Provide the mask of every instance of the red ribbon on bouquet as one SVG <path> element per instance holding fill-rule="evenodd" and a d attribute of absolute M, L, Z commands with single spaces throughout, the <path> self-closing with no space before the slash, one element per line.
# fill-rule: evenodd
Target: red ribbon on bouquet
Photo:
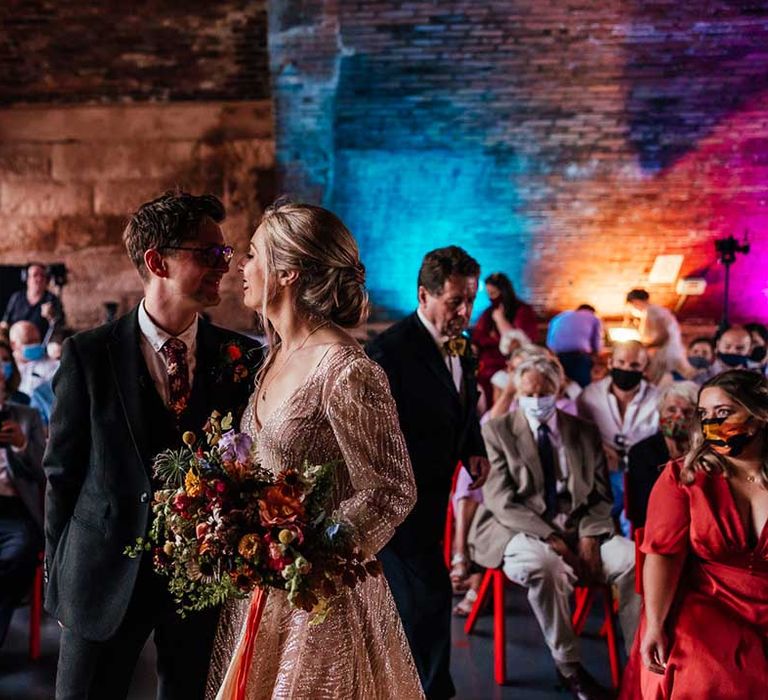
<path fill-rule="evenodd" d="M 248 678 L 248 672 L 251 665 L 254 644 L 266 602 L 267 594 L 262 588 L 256 588 L 252 593 L 250 606 L 247 618 L 242 652 L 239 658 L 236 679 L 235 694 L 233 700 L 246 700 L 246 693 Z"/>

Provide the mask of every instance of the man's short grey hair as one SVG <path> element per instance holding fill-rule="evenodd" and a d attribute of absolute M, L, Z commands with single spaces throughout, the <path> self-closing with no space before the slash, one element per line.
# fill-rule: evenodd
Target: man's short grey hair
<path fill-rule="evenodd" d="M 698 395 L 700 387 L 692 381 L 680 381 L 669 384 L 663 388 L 660 392 L 658 400 L 658 407 L 660 411 L 668 398 L 672 397 L 681 398 L 690 404 L 695 407 L 698 401 Z"/>
<path fill-rule="evenodd" d="M 559 392 L 565 382 L 565 375 L 562 366 L 558 360 L 540 354 L 536 354 L 523 361 L 516 369 L 514 375 L 514 385 L 519 387 L 522 378 L 525 373 L 531 371 L 536 371 L 542 374 L 553 385 L 555 394 Z"/>

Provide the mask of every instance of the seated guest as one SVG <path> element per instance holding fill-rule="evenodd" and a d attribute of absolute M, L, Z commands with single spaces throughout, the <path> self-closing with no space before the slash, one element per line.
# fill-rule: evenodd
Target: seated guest
<path fill-rule="evenodd" d="M 52 379 L 59 363 L 47 356 L 45 346 L 41 344 L 41 337 L 38 328 L 32 323 L 28 321 L 17 321 L 10 329 L 10 341 L 14 357 L 17 363 L 21 376 L 19 390 L 30 396 L 35 388 L 45 381 Z"/>
<path fill-rule="evenodd" d="M 716 337 L 716 359 L 710 369 L 709 376 L 712 377 L 726 370 L 736 368 L 745 368 L 749 367 L 752 344 L 752 339 L 750 333 L 743 325 L 732 325 L 727 328 Z"/>
<path fill-rule="evenodd" d="M 763 323 L 747 323 L 744 327 L 749 331 L 751 338 L 751 343 L 750 364 L 755 368 L 759 369 L 764 375 L 768 374 L 768 329 Z"/>
<path fill-rule="evenodd" d="M 588 386 L 595 357 L 601 352 L 603 341 L 603 330 L 602 325 L 592 306 L 583 303 L 574 311 L 565 311 L 553 317 L 549 323 L 546 342 L 547 347 L 555 353 L 563 366 L 566 375 L 582 387 Z"/>
<path fill-rule="evenodd" d="M 607 459 L 614 500 L 613 517 L 620 521 L 625 535 L 629 530 L 628 522 L 622 516 L 624 497 L 624 476 L 628 451 L 633 445 L 656 432 L 658 428 L 658 390 L 644 379 L 643 375 L 649 364 L 648 353 L 642 344 L 636 341 L 615 345 L 610 361 L 610 375 L 587 386 L 577 400 L 578 415 L 595 423 L 600 431 Z"/>
<path fill-rule="evenodd" d="M 491 406 L 496 401 L 503 390 L 507 387 L 510 374 L 513 370 L 511 364 L 513 357 L 522 356 L 518 351 L 524 352 L 532 348 L 539 347 L 532 344 L 525 333 L 518 329 L 514 329 L 504 334 L 499 343 L 499 349 L 506 362 L 505 367 L 497 371 L 491 378 L 492 391 Z"/>
<path fill-rule="evenodd" d="M 656 483 L 651 496 L 642 545 L 646 557 L 643 570 L 644 615 L 622 688 L 622 698 L 756 699 L 766 697 L 768 621 L 768 473 L 765 457 L 768 446 L 768 381 L 758 373 L 731 369 L 709 380 L 700 391 L 691 449 L 684 459 L 670 462 Z"/>
<path fill-rule="evenodd" d="M 650 296 L 645 289 L 633 289 L 627 294 L 626 301 L 630 308 L 632 315 L 639 319 L 639 331 L 643 345 L 648 349 L 650 362 L 646 372 L 649 381 L 656 384 L 668 373 L 687 370 L 681 332 L 677 319 L 671 311 L 658 305 L 649 303 Z"/>
<path fill-rule="evenodd" d="M 645 524 L 647 507 L 651 491 L 662 469 L 670 459 L 678 459 L 685 455 L 689 447 L 691 423 L 696 409 L 698 386 L 691 381 L 680 381 L 668 385 L 661 390 L 658 401 L 659 413 L 659 431 L 638 442 L 629 450 L 628 457 L 626 510 L 627 518 L 635 528 L 641 527 Z"/>
<path fill-rule="evenodd" d="M 713 339 L 706 337 L 697 337 L 689 343 L 687 351 L 687 362 L 691 369 L 690 371 L 686 373 L 687 377 L 698 384 L 701 384 L 709 378 L 709 371 L 715 359 L 715 345 Z M 677 380 L 682 379 L 684 375 L 681 374 L 674 377 Z"/>
<path fill-rule="evenodd" d="M 21 380 L 21 376 L 13 355 L 10 343 L 0 339 L 0 360 L 6 388 L 6 392 L 9 401 L 17 404 L 26 405 L 30 405 L 30 396 L 18 390 Z"/>
<path fill-rule="evenodd" d="M 611 490 L 600 436 L 594 425 L 555 409 L 558 379 L 551 360 L 534 357 L 522 363 L 514 373 L 521 407 L 514 413 L 490 420 L 482 428 L 492 469 L 483 488 L 483 500 L 469 534 L 472 559 L 486 568 L 502 567 L 509 579 L 528 589 L 528 598 L 563 682 L 577 698 L 607 698 L 606 692 L 582 666 L 577 639 L 571 624 L 570 596 L 577 581 L 613 584 L 619 591 L 619 618 L 627 647 L 633 642 L 640 601 L 634 590 L 634 544 L 615 534 L 611 511 Z"/>
<path fill-rule="evenodd" d="M 45 337 L 50 325 L 63 326 L 65 322 L 65 317 L 62 305 L 59 297 L 48 290 L 49 277 L 45 267 L 39 263 L 32 263 L 27 267 L 26 276 L 26 290 L 15 292 L 10 298 L 2 319 L 2 324 L 7 328 L 19 321 L 30 321 L 37 327 L 41 338 Z"/>
<path fill-rule="evenodd" d="M 8 387 L 4 373 L 0 373 L 0 646 L 4 641 L 14 609 L 29 590 L 43 543 L 42 487 L 44 480 L 42 461 L 44 446 L 43 429 L 37 412 L 32 408 L 12 403 L 5 398 Z"/>
<path fill-rule="evenodd" d="M 499 343 L 502 336 L 509 331 L 515 329 L 522 330 L 530 341 L 535 342 L 538 335 L 537 320 L 532 307 L 519 299 L 509 278 L 504 273 L 493 273 L 485 279 L 486 292 L 492 304 L 482 313 L 471 332 L 472 343 L 477 348 L 478 360 L 477 380 L 489 401 L 493 394 L 490 383 L 491 377 L 505 366 L 505 359 L 499 349 Z"/>

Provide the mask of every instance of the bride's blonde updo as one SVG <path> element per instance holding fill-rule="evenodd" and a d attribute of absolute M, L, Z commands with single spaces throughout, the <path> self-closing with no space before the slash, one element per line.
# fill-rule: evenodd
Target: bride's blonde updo
<path fill-rule="evenodd" d="M 336 215 L 322 207 L 289 202 L 282 200 L 266 209 L 259 225 L 262 232 L 268 272 L 298 270 L 299 276 L 296 286 L 296 303 L 300 312 L 319 321 L 330 321 L 344 328 L 355 328 L 367 318 L 369 304 L 365 284 L 365 269 L 360 259 L 357 243 L 351 233 Z"/>

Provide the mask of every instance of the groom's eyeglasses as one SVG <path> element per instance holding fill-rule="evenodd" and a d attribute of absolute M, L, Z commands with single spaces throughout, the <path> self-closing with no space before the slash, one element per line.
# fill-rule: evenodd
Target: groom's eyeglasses
<path fill-rule="evenodd" d="M 234 248 L 230 246 L 214 245 L 203 247 L 181 246 L 163 246 L 157 250 L 183 250 L 193 252 L 198 261 L 204 266 L 212 268 L 216 268 L 224 264 L 229 264 L 233 257 L 234 253 Z"/>

